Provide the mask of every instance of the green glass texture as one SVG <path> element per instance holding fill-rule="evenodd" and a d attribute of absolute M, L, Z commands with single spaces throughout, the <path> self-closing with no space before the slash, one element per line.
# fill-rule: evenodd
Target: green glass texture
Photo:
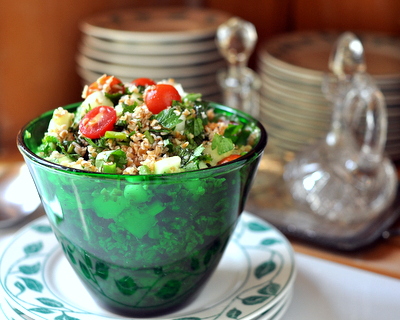
<path fill-rule="evenodd" d="M 125 315 L 138 316 L 150 316 L 164 314 L 184 305 L 193 299 L 217 266 L 242 211 L 258 164 L 267 141 L 267 135 L 261 124 L 246 114 L 213 103 L 216 112 L 234 114 L 244 123 L 255 123 L 260 133 L 259 139 L 251 152 L 235 161 L 219 166 L 195 171 L 158 175 L 123 175 L 88 172 L 64 167 L 47 161 L 34 155 L 52 116 L 49 112 L 34 120 L 22 129 L 18 137 L 18 146 L 29 168 L 56 236 L 69 262 L 89 291 L 100 304 L 111 310 Z M 65 108 L 72 110 L 78 105 L 73 104 Z"/>

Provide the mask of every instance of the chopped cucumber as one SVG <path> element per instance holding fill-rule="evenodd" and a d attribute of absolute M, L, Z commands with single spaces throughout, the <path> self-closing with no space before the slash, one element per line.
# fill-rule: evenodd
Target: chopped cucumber
<path fill-rule="evenodd" d="M 141 94 L 137 92 L 134 92 L 129 95 L 129 96 L 127 95 L 122 97 L 120 101 L 115 107 L 116 112 L 118 117 L 122 116 L 124 112 L 124 108 L 123 104 L 121 103 L 128 103 L 126 104 L 133 105 L 135 102 L 140 103 L 141 101 Z"/>
<path fill-rule="evenodd" d="M 217 148 L 213 149 L 210 143 L 209 143 L 204 146 L 205 147 L 203 153 L 204 154 L 210 155 L 212 159 L 209 163 L 213 166 L 217 165 L 218 162 L 232 154 L 233 150 L 231 150 L 222 154 L 219 154 Z"/>
<path fill-rule="evenodd" d="M 98 91 L 96 91 L 88 96 L 77 109 L 75 119 L 75 123 L 78 123 L 87 112 L 94 108 L 98 106 L 108 106 L 113 107 L 114 105 L 112 101 L 108 98 L 105 96 L 104 92 Z"/>
<path fill-rule="evenodd" d="M 148 201 L 152 198 L 152 194 L 146 190 L 144 188 L 142 185 L 134 184 L 130 185 L 127 185 L 124 189 L 124 195 L 127 199 L 131 200 L 136 203 L 143 203 Z"/>
<path fill-rule="evenodd" d="M 165 158 L 156 162 L 154 166 L 154 174 L 173 173 L 180 172 L 181 160 L 182 159 L 178 156 L 172 156 L 174 157 Z"/>
<path fill-rule="evenodd" d="M 54 151 L 56 152 L 52 152 L 52 153 L 48 158 L 47 156 L 46 160 L 59 164 L 64 163 L 72 163 L 72 160 L 67 156 L 61 153 Z"/>
<path fill-rule="evenodd" d="M 57 130 L 58 127 L 64 126 L 65 129 L 68 129 L 72 124 L 74 118 L 74 114 L 67 111 L 61 108 L 57 108 L 54 112 L 49 124 L 48 131 L 52 131 Z"/>
<path fill-rule="evenodd" d="M 182 114 L 181 114 L 179 118 L 181 120 L 183 120 L 181 122 L 176 125 L 175 130 L 177 132 L 182 132 L 182 134 L 185 128 L 186 118 L 186 116 Z"/>

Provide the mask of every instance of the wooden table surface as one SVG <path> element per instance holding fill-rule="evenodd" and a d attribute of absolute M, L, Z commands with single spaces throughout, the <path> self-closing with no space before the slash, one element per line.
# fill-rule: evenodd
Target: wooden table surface
<path fill-rule="evenodd" d="M 320 258 L 354 267 L 392 277 L 400 279 L 400 236 L 385 240 L 380 240 L 367 248 L 352 252 L 343 252 L 333 251 L 321 248 L 315 247 L 309 244 L 305 244 L 293 239 L 290 240 L 295 251 Z"/>

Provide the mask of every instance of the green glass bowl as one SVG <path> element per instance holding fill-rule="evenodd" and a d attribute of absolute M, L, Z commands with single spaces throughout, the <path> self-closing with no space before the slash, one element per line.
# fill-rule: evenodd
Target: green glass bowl
<path fill-rule="evenodd" d="M 107 309 L 120 314 L 135 316 L 152 316 L 165 314 L 185 305 L 195 297 L 218 264 L 245 204 L 248 193 L 260 159 L 267 142 L 267 134 L 261 123 L 245 113 L 213 103 L 209 103 L 217 113 L 234 114 L 244 123 L 254 123 L 259 128 L 260 136 L 252 151 L 237 160 L 215 167 L 195 171 L 157 175 L 122 175 L 90 172 L 66 167 L 46 161 L 35 154 L 52 116 L 52 111 L 45 113 L 26 125 L 18 134 L 17 143 L 30 171 L 55 234 L 70 264 L 97 302 Z M 73 111 L 79 104 L 72 104 L 64 108 Z"/>

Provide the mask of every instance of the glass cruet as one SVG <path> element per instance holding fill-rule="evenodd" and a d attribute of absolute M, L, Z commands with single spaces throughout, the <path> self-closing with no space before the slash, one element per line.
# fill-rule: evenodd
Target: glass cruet
<path fill-rule="evenodd" d="M 217 46 L 221 54 L 226 60 L 228 67 L 226 70 L 220 70 L 217 75 L 219 85 L 222 89 L 224 104 L 243 111 L 257 118 L 259 115 L 259 90 L 261 85 L 261 81 L 257 73 L 247 67 L 248 61 L 254 50 L 258 37 L 254 24 L 237 17 L 233 17 L 219 26 L 216 35 L 216 40 Z"/>
<path fill-rule="evenodd" d="M 329 61 L 329 67 L 332 73 L 325 76 L 322 86 L 322 90 L 328 100 L 332 102 L 333 108 L 331 127 L 325 138 L 321 141 L 296 155 L 295 159 L 285 166 L 284 179 L 298 209 L 316 214 L 330 220 L 348 224 L 355 222 L 360 222 L 374 217 L 384 210 L 393 202 L 397 187 L 397 177 L 393 164 L 384 154 L 387 132 L 387 115 L 384 97 L 372 78 L 366 71 L 363 44 L 353 33 L 347 32 L 340 36 L 331 54 Z"/>

